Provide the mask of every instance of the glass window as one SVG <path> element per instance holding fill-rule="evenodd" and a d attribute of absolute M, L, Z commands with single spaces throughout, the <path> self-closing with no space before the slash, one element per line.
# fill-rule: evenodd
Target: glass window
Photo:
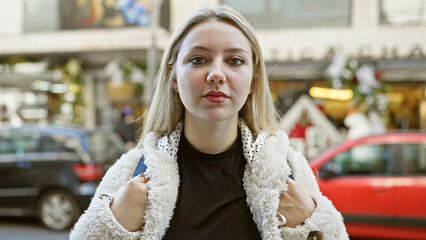
<path fill-rule="evenodd" d="M 402 145 L 401 153 L 402 159 L 402 174 L 405 175 L 426 175 L 426 144 L 404 144 L 406 145 Z"/>
<path fill-rule="evenodd" d="M 108 142 L 104 134 L 100 133 L 96 133 L 92 134 L 89 138 L 90 144 L 90 152 L 96 155 L 96 154 L 100 154 L 107 151 L 109 147 L 108 144 Z"/>
<path fill-rule="evenodd" d="M 337 174 L 342 176 L 365 175 L 383 175 L 387 174 L 390 170 L 392 158 L 393 149 L 392 145 L 360 145 L 353 148 L 347 151 L 341 153 L 335 156 L 330 162 L 335 164 L 333 164 Z"/>
<path fill-rule="evenodd" d="M 121 139 L 118 136 L 111 132 L 106 132 L 100 131 L 98 132 L 94 132 L 89 135 L 90 147 L 90 152 L 94 154 L 98 154 L 108 152 L 108 151 L 113 152 L 122 152 L 126 150 L 125 145 Z"/>
<path fill-rule="evenodd" d="M 0 154 L 9 154 L 14 153 L 16 152 L 15 147 L 13 141 L 13 139 L 6 137 L 1 137 L 0 140 Z"/>
<path fill-rule="evenodd" d="M 151 20 L 152 5 L 149 1 L 119 0 L 93 0 L 77 1 L 61 0 L 59 6 L 59 14 L 62 29 L 95 28 L 115 28 L 133 26 L 147 27 Z M 160 9 L 159 23 L 162 28 L 169 29 L 170 1 L 168 0 L 163 0 Z M 30 2 L 34 0 L 26 0 Z"/>
<path fill-rule="evenodd" d="M 41 151 L 40 136 L 39 134 L 32 134 L 28 135 L 20 135 L 16 136 L 14 140 L 17 148 L 17 151 L 21 153 L 26 153 L 39 152 Z"/>
<path fill-rule="evenodd" d="M 350 25 L 351 0 L 267 0 L 263 1 L 253 0 L 222 0 L 223 4 L 229 5 L 239 11 L 255 28 L 295 28 L 312 27 L 335 26 L 346 26 Z"/>
<path fill-rule="evenodd" d="M 113 163 L 116 159 L 117 155 L 120 155 L 125 152 L 125 146 L 123 142 L 115 135 L 111 132 L 97 131 L 99 132 L 94 132 L 89 135 L 90 147 L 90 154 L 94 157 L 95 162 L 100 163 Z"/>
<path fill-rule="evenodd" d="M 126 151 L 126 147 L 124 143 L 121 139 L 120 137 L 119 137 L 115 134 L 111 132 L 106 134 L 111 146 L 114 146 L 114 150 L 118 152 L 122 152 Z"/>
<path fill-rule="evenodd" d="M 74 152 L 76 151 L 70 148 L 65 145 L 67 140 L 70 140 L 67 138 L 62 138 L 52 139 L 52 137 L 48 136 L 42 136 L 40 139 L 41 144 L 43 153 L 44 152 Z"/>
<path fill-rule="evenodd" d="M 403 0 L 405 1 L 397 0 L 381 0 L 380 23 L 384 25 L 393 25 L 397 26 L 404 25 L 417 25 L 426 24 L 426 0 Z"/>
<path fill-rule="evenodd" d="M 151 19 L 152 5 L 152 1 L 148 0 L 48 0 L 0 0 L 0 34 L 13 34 L 25 32 L 35 32 L 56 31 L 64 29 L 97 28 L 119 28 L 137 26 L 147 27 Z M 160 7 L 159 23 L 162 28 L 169 29 L 170 25 L 170 0 L 163 0 Z"/>

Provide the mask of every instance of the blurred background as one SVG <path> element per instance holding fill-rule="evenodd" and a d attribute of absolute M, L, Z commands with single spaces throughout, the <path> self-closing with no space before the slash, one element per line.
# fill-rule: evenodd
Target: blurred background
<path fill-rule="evenodd" d="M 203 0 L 0 0 L 0 127 L 6 132 L 0 138 L 13 138 L 10 129 L 30 126 L 67 128 L 87 131 L 89 142 L 93 132 L 102 129 L 116 135 L 103 144 L 104 150 L 113 144 L 117 150 L 105 158 L 113 158 L 133 146 L 137 140 L 142 121 L 135 121 L 147 110 L 154 90 L 156 73 L 161 56 L 173 31 L 188 13 L 199 7 L 226 4 L 238 10 L 256 29 L 265 58 L 273 96 L 281 118 L 280 126 L 288 132 L 292 145 L 310 160 L 334 146 L 349 140 L 393 131 L 420 132 L 426 130 L 426 0 Z M 7 218 L 0 222 L 0 238 L 26 232 L 12 230 L 27 227 L 29 223 L 21 224 Z M 23 147 L 10 149 L 0 141 L 0 164 L 12 164 L 11 155 L 20 151 L 27 152 Z M 9 190 L 0 190 L 0 212 L 10 216 L 30 215 L 12 211 L 1 199 L 12 198 Z M 74 150 L 61 150 L 79 153 L 80 163 L 100 163 L 104 171 L 107 167 L 104 162 L 111 164 L 111 160 L 85 160 L 74 145 Z M 422 204 L 423 216 L 415 216 L 416 227 L 426 232 L 426 210 Z M 85 159 L 95 159 L 103 151 L 101 145 L 94 150 L 86 149 L 90 156 Z M 45 190 L 41 189 L 34 195 L 34 209 Z M 78 179 L 79 184 L 100 180 L 95 178 Z M 420 165 L 426 162 L 426 157 L 421 155 Z M 54 231 L 52 239 L 62 238 Z M 426 189 L 426 180 L 422 180 L 422 190 Z M 67 139 L 61 143 L 69 147 Z M 4 183 L 7 173 L 2 171 Z M 38 139 L 31 130 L 32 139 Z M 45 231 L 31 225 L 37 231 Z M 39 131 L 37 136 L 46 136 Z M 13 144 L 20 146 L 20 140 Z M 83 210 L 84 203 L 78 203 Z M 66 187 L 58 185 L 55 189 Z M 39 148 L 45 154 L 47 150 Z"/>

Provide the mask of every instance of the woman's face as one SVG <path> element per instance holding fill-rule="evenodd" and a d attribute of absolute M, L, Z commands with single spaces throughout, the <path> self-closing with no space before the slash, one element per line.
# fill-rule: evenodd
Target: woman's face
<path fill-rule="evenodd" d="M 176 62 L 176 77 L 173 86 L 178 93 L 185 108 L 185 118 L 192 118 L 194 120 L 218 121 L 238 118 L 238 113 L 245 103 L 247 98 L 251 91 L 251 83 L 253 76 L 253 66 L 251 46 L 248 40 L 242 32 L 231 24 L 214 20 L 210 20 L 198 24 L 194 26 L 183 40 Z"/>

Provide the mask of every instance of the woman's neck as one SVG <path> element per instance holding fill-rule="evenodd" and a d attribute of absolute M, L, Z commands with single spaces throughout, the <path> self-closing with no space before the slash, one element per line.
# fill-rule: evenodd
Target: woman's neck
<path fill-rule="evenodd" d="M 191 145 L 196 149 L 204 153 L 212 154 L 216 154 L 224 151 L 230 147 L 234 142 L 237 136 L 238 132 L 238 118 L 234 118 L 218 122 L 211 122 L 201 121 L 190 118 L 185 118 L 184 123 L 184 133 L 186 138 Z"/>

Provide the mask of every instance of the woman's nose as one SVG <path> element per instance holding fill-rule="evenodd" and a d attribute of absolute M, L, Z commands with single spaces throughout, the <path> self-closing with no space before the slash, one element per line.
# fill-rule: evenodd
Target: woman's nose
<path fill-rule="evenodd" d="M 211 66 L 208 73 L 207 80 L 208 83 L 213 84 L 215 83 L 222 84 L 226 82 L 226 77 L 224 73 L 222 63 L 220 62 L 214 62 Z"/>

